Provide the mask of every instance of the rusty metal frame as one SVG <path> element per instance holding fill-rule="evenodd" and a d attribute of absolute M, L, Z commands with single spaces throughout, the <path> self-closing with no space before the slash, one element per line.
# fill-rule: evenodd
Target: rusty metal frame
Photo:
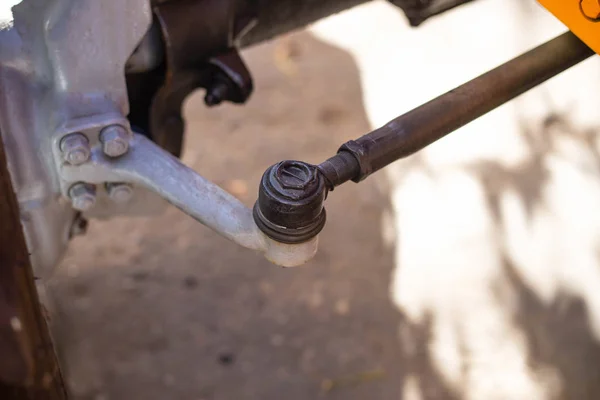
<path fill-rule="evenodd" d="M 43 309 L 38 298 L 35 281 L 24 235 L 22 230 L 18 205 L 7 166 L 7 162 L 3 144 L 0 139 L 0 396 L 3 400 L 16 399 L 42 399 L 60 400 L 68 398 Z"/>

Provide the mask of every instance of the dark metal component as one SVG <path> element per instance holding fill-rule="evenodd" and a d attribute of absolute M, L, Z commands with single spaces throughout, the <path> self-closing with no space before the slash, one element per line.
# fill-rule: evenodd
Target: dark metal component
<path fill-rule="evenodd" d="M 126 73 L 138 73 L 152 70 L 158 67 L 162 62 L 164 58 L 164 44 L 158 23 L 155 20 L 142 40 L 134 50 L 127 62 L 125 66 Z"/>
<path fill-rule="evenodd" d="M 253 83 L 249 72 L 235 49 L 230 49 L 223 53 L 207 59 L 195 66 L 178 67 L 174 69 L 167 65 L 166 78 L 164 83 L 155 94 L 147 113 L 148 123 L 148 131 L 153 141 L 173 154 L 179 157 L 185 125 L 181 112 L 183 103 L 189 94 L 198 88 L 208 88 L 209 101 L 218 101 L 215 105 L 223 101 L 230 101 L 236 103 L 244 103 L 252 93 Z M 227 85 L 227 90 L 220 89 L 219 85 Z M 220 98 L 211 99 L 212 95 Z"/>
<path fill-rule="evenodd" d="M 207 88 L 207 104 L 215 105 L 225 101 L 240 103 L 246 102 L 253 90 L 253 83 L 249 72 L 234 46 L 239 36 L 245 33 L 255 20 L 249 2 L 239 2 L 235 0 L 181 0 L 157 4 L 154 8 L 156 20 L 160 27 L 165 50 L 165 60 L 157 69 L 139 74 L 129 74 L 127 78 L 131 107 L 130 121 L 160 146 L 176 156 L 180 156 L 185 125 L 181 112 L 183 102 L 190 93 L 198 88 Z M 227 90 L 222 86 L 227 84 Z"/>
<path fill-rule="evenodd" d="M 253 7 L 256 11 L 256 21 L 254 27 L 245 35 L 239 41 L 239 45 L 243 47 L 248 46 L 262 42 L 303 27 L 313 22 L 353 7 L 368 1 L 369 0 L 245 0 L 245 2 Z"/>
<path fill-rule="evenodd" d="M 367 2 L 369 0 L 246 0 L 245 3 L 254 3 L 254 7 L 257 11 L 255 25 L 249 33 L 241 38 L 240 45 L 247 46 L 261 42 L 303 27 L 318 20 Z M 427 19 L 440 14 L 455 7 L 475 0 L 390 0 L 404 11 L 412 26 L 417 26 Z"/>
<path fill-rule="evenodd" d="M 218 82 L 208 89 L 204 100 L 206 105 L 210 107 L 218 105 L 222 103 L 228 94 L 230 85 L 225 82 L 220 81 L 222 82 Z"/>
<path fill-rule="evenodd" d="M 337 186 L 352 179 L 356 175 L 356 171 L 360 170 L 360 165 L 356 157 L 351 153 L 343 151 L 334 156 L 317 166 L 320 173 L 325 177 L 328 190 L 331 191 Z"/>
<path fill-rule="evenodd" d="M 259 197 L 254 209 L 255 222 L 264 233 L 276 240 L 285 241 L 294 236 L 296 227 L 319 226 L 307 238 L 314 237 L 322 228 L 325 219 L 323 205 L 328 191 L 349 180 L 359 181 L 397 160 L 412 154 L 459 128 L 591 56 L 595 53 L 569 31 L 560 36 L 393 120 L 384 126 L 358 139 L 347 142 L 339 149 L 338 154 L 315 167 L 295 161 L 287 161 L 277 164 L 266 171 L 261 182 Z M 324 182 L 321 187 L 314 185 L 315 174 Z M 293 195 L 311 198 L 309 203 L 302 201 Z M 323 217 L 319 219 L 321 209 Z"/>
<path fill-rule="evenodd" d="M 127 79 L 132 109 L 130 120 L 162 147 L 175 155 L 180 155 L 183 139 L 184 123 L 181 113 L 181 106 L 187 95 L 199 87 L 207 88 L 206 104 L 213 107 L 227 100 L 240 104 L 247 100 L 252 90 L 250 75 L 241 61 L 236 62 L 237 53 L 231 49 L 252 45 L 307 25 L 312 22 L 363 3 L 368 0 L 185 0 L 163 1 L 153 0 L 156 22 L 162 33 L 161 43 L 164 47 L 165 59 L 157 69 L 139 74 L 129 74 Z M 438 14 L 468 0 L 394 0 L 407 14 L 412 24 L 417 25 L 426 18 Z M 209 70 L 207 64 L 218 68 Z"/>
<path fill-rule="evenodd" d="M 204 63 L 209 56 L 223 52 L 234 46 L 234 40 L 233 23 L 236 18 L 238 7 L 237 0 L 177 0 L 154 7 L 154 13 L 161 27 L 169 69 L 173 71 L 193 69 Z"/>
<path fill-rule="evenodd" d="M 254 219 L 261 231 L 274 240 L 284 243 L 300 243 L 308 241 L 317 235 L 322 229 L 325 223 L 326 215 L 323 205 L 327 192 L 324 177 L 320 174 L 315 166 L 300 161 L 284 161 L 273 166 L 266 171 L 261 180 L 258 199 L 254 207 Z"/>
<path fill-rule="evenodd" d="M 389 0 L 389 1 L 402 9 L 408 18 L 410 25 L 414 27 L 418 26 L 426 20 L 432 17 L 450 10 L 458 6 L 475 1 L 473 0 Z"/>
<path fill-rule="evenodd" d="M 38 297 L 28 251 L 21 224 L 18 203 L 12 186 L 3 145 L 0 138 L 0 325 L 0 399 L 66 399 L 66 392 L 46 321 Z"/>
<path fill-rule="evenodd" d="M 213 57 L 208 60 L 208 65 L 213 66 L 215 71 L 210 79 L 210 83 L 207 88 L 207 97 L 214 97 L 214 100 L 218 100 L 218 104 L 224 101 L 229 101 L 238 104 L 243 104 L 248 100 L 253 91 L 253 83 L 251 75 L 236 49 L 231 50 Z"/>
<path fill-rule="evenodd" d="M 140 73 L 132 73 L 126 75 L 127 86 L 130 108 L 130 112 L 128 118 L 132 126 L 136 128 L 136 131 L 149 137 L 163 148 L 177 156 L 180 154 L 182 142 L 181 138 L 176 135 L 171 135 L 165 134 L 164 128 L 155 132 L 151 132 L 151 109 L 155 96 L 164 83 L 166 71 L 166 66 L 163 62 L 159 67 L 153 70 Z M 183 133 L 183 124 L 180 129 Z"/>
<path fill-rule="evenodd" d="M 199 87 L 207 88 L 206 102 L 210 107 L 225 101 L 241 103 L 247 100 L 252 90 L 252 82 L 246 68 L 232 68 L 233 48 L 249 46 L 302 27 L 320 19 L 368 1 L 365 0 L 153 0 L 153 5 L 157 23 L 162 33 L 161 43 L 164 47 L 165 59 L 157 69 L 139 74 L 128 74 L 127 79 L 132 110 L 130 116 L 131 122 L 145 132 L 159 145 L 175 155 L 180 155 L 183 139 L 184 123 L 181 113 L 181 106 L 187 95 Z M 430 16 L 437 14 L 469 0 L 394 0 L 407 14 L 412 24 L 417 25 Z M 231 58 L 229 62 L 219 65 L 220 58 L 227 53 Z M 219 66 L 220 73 L 206 67 L 212 62 L 212 66 Z"/>
<path fill-rule="evenodd" d="M 412 154 L 551 78 L 594 54 L 591 50 L 572 33 L 568 32 L 508 62 L 393 120 L 384 126 L 354 141 L 349 141 L 341 147 L 337 155 L 319 166 L 333 185 L 338 185 L 350 179 L 358 182 L 375 172 L 397 160 Z M 331 178 L 330 165 L 336 165 L 337 178 Z M 357 163 L 348 162 L 348 154 L 353 155 Z"/>

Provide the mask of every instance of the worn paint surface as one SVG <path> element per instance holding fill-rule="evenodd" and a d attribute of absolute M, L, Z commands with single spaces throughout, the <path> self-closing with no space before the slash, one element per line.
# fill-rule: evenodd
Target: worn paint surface
<path fill-rule="evenodd" d="M 598 53 L 600 53 L 600 3 L 596 0 L 537 0 L 559 19 L 583 41 Z"/>

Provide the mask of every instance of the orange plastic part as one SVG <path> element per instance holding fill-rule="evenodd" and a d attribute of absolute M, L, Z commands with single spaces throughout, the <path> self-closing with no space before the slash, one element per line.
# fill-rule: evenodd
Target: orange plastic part
<path fill-rule="evenodd" d="M 540 4 L 546 8 L 565 24 L 568 28 L 584 42 L 597 53 L 600 53 L 600 0 L 538 0 Z"/>

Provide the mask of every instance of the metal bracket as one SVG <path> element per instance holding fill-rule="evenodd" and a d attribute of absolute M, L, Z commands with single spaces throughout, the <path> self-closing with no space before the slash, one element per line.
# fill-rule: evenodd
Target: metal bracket
<path fill-rule="evenodd" d="M 131 142 L 132 136 L 128 120 L 121 115 L 112 113 L 82 118 L 69 120 L 56 131 L 53 140 L 53 149 L 54 159 L 58 169 L 64 165 L 68 165 L 64 159 L 64 155 L 61 149 L 61 141 L 66 137 L 73 134 L 83 135 L 87 139 L 88 145 L 92 153 L 102 153 L 102 145 L 100 138 L 101 131 L 108 126 L 121 126 L 128 135 Z M 146 189 L 135 187 L 130 198 L 125 202 L 115 202 L 110 198 L 106 185 L 98 186 L 96 194 L 95 206 L 85 212 L 85 217 L 92 218 L 108 218 L 118 215 L 141 216 L 158 214 L 164 211 L 166 204 L 164 200 Z M 60 189 L 63 196 L 69 198 L 69 189 L 80 180 L 65 179 L 60 175 Z"/>
<path fill-rule="evenodd" d="M 89 162 L 76 166 L 61 162 L 59 173 L 63 181 L 70 182 L 83 182 L 95 184 L 102 184 L 108 182 L 128 182 L 152 191 L 198 221 L 214 230 L 226 238 L 246 248 L 263 252 L 267 258 L 275 264 L 288 267 L 303 264 L 316 254 L 318 239 L 314 238 L 302 244 L 286 244 L 277 242 L 264 235 L 254 222 L 252 211 L 233 196 L 215 184 L 207 180 L 182 163 L 175 157 L 142 135 L 134 133 L 128 153 L 118 158 L 107 157 L 99 146 L 93 147 Z"/>

